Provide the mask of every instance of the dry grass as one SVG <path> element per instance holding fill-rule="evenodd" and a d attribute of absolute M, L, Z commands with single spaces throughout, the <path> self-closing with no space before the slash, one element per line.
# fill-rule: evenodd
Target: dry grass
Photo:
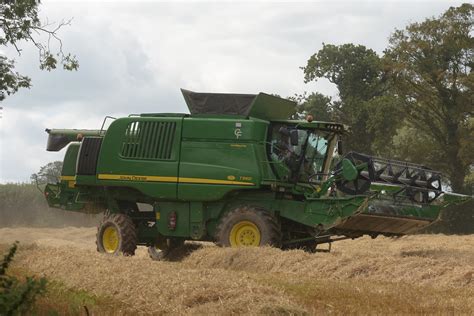
<path fill-rule="evenodd" d="M 112 298 L 127 308 L 118 311 L 125 313 L 130 310 L 143 314 L 270 314 L 286 315 L 330 313 L 340 314 L 355 313 L 359 314 L 406 313 L 437 313 L 474 314 L 474 236 L 417 235 L 397 239 L 381 238 L 373 240 L 369 238 L 335 243 L 331 253 L 307 254 L 301 251 L 281 251 L 273 248 L 223 249 L 208 245 L 200 246 L 191 245 L 186 249 L 194 251 L 179 262 L 153 262 L 148 258 L 144 249 L 140 249 L 135 257 L 109 257 L 95 252 L 94 235 L 96 230 L 87 228 L 43 229 L 16 228 L 12 229 L 0 229 L 0 242 L 19 240 L 31 246 L 23 246 L 16 261 L 16 266 L 61 282 L 68 288 L 86 291 L 92 295 Z"/>

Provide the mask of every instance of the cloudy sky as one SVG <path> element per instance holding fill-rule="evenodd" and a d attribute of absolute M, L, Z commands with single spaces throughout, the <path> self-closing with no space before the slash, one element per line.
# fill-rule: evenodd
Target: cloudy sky
<path fill-rule="evenodd" d="M 17 60 L 17 70 L 32 78 L 33 87 L 8 98 L 1 103 L 0 134 L 0 183 L 29 181 L 29 176 L 50 161 L 61 160 L 65 152 L 51 153 L 45 150 L 47 135 L 44 128 L 100 128 L 104 115 L 123 116 L 132 113 L 157 112 L 188 112 L 178 88 L 184 88 L 195 91 L 253 93 L 264 92 L 288 96 L 305 91 L 317 91 L 332 96 L 336 96 L 336 89 L 329 83 L 324 81 L 304 85 L 301 67 L 305 65 L 308 58 L 322 47 L 322 43 L 342 44 L 351 42 L 365 45 L 381 53 L 387 45 L 389 35 L 396 28 L 402 28 L 408 23 L 439 15 L 451 5 L 460 5 L 459 1 L 384 1 L 246 2 L 144 2 L 52 1 L 42 0 L 40 17 L 52 21 L 73 18 L 72 25 L 61 30 L 60 34 L 66 51 L 76 55 L 80 63 L 78 72 L 53 71 L 45 72 L 38 70 L 38 52 L 29 44 L 20 45 L 23 51 L 20 57 L 10 48 L 0 47 L 0 52 Z"/>

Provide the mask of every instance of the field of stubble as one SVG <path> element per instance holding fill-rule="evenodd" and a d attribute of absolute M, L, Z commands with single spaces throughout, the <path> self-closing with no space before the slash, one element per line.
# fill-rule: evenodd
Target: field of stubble
<path fill-rule="evenodd" d="M 18 239 L 22 245 L 13 267 L 59 282 L 70 289 L 85 291 L 95 296 L 108 298 L 114 303 L 107 311 L 114 314 L 264 314 L 281 315 L 322 314 L 366 314 L 399 313 L 474 314 L 474 236 L 417 235 L 394 239 L 387 238 L 348 240 L 335 243 L 331 253 L 308 254 L 301 251 L 282 251 L 271 248 L 222 249 L 209 244 L 189 244 L 178 254 L 176 262 L 155 262 L 148 258 L 145 248 L 139 249 L 135 257 L 113 257 L 97 253 L 95 249 L 95 228 L 40 229 L 36 228 L 2 228 L 0 232 L 0 243 L 5 246 Z M 101 312 L 95 306 L 88 309 L 92 314 Z"/>

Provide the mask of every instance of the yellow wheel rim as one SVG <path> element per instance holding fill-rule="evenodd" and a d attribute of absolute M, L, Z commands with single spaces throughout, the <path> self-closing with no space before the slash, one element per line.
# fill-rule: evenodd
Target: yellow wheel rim
<path fill-rule="evenodd" d="M 253 223 L 249 221 L 241 221 L 233 226 L 230 233 L 230 244 L 232 247 L 247 246 L 259 246 L 260 244 L 261 236 L 260 231 L 257 226 Z"/>
<path fill-rule="evenodd" d="M 119 234 L 117 230 L 114 226 L 108 226 L 104 231 L 102 237 L 102 243 L 104 248 L 107 253 L 114 253 L 118 250 L 119 244 Z"/>

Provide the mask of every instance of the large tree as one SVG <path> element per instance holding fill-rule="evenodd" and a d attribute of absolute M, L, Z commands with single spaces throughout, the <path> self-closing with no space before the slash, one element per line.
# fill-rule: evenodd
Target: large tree
<path fill-rule="evenodd" d="M 388 93 L 391 84 L 387 79 L 385 70 L 381 59 L 376 52 L 362 45 L 346 44 L 338 46 L 329 44 L 323 44 L 323 48 L 311 57 L 304 68 L 305 82 L 314 81 L 325 78 L 337 86 L 339 99 L 332 101 L 330 108 L 332 112 L 332 119 L 341 122 L 350 126 L 352 131 L 345 140 L 346 146 L 349 150 L 353 150 L 368 153 L 388 154 L 390 147 L 379 145 L 388 143 L 392 140 L 388 136 L 394 133 L 397 127 L 397 112 L 396 101 L 392 100 L 393 94 Z M 382 106 L 392 115 L 387 119 L 380 110 Z"/>
<path fill-rule="evenodd" d="M 472 4 L 464 4 L 458 7 L 451 7 L 438 18 L 430 18 L 420 23 L 412 23 L 405 28 L 394 32 L 390 38 L 389 46 L 385 53 L 386 68 L 394 82 L 394 87 L 406 114 L 405 118 L 407 125 L 401 138 L 400 146 L 407 156 L 413 160 L 435 165 L 448 175 L 454 192 L 463 192 L 465 179 L 474 160 L 474 125 L 471 117 L 474 112 L 474 101 L 473 94 L 474 78 L 471 72 L 474 62 L 473 16 L 474 8 Z"/>
<path fill-rule="evenodd" d="M 55 161 L 47 164 L 41 167 L 38 173 L 36 173 L 32 174 L 30 178 L 33 182 L 37 182 L 39 184 L 55 183 L 60 182 L 61 172 L 62 172 L 63 162 L 61 161 Z"/>
<path fill-rule="evenodd" d="M 39 56 L 39 64 L 41 69 L 50 71 L 56 68 L 58 64 L 62 65 L 63 69 L 68 70 L 77 70 L 79 65 L 74 55 L 63 53 L 62 41 L 58 36 L 58 32 L 63 26 L 68 25 L 71 21 L 63 21 L 56 23 L 42 22 L 39 17 L 39 0 L 1 0 L 0 5 L 0 46 L 13 46 L 19 56 L 22 51 L 20 44 L 23 42 L 29 42 L 37 49 Z M 14 59 L 10 59 L 3 55 L 0 55 L 0 102 L 8 95 L 15 93 L 21 88 L 29 88 L 31 85 L 31 80 L 26 76 L 22 75 L 15 71 L 15 63 Z M 45 41 L 40 40 L 46 35 Z"/>

